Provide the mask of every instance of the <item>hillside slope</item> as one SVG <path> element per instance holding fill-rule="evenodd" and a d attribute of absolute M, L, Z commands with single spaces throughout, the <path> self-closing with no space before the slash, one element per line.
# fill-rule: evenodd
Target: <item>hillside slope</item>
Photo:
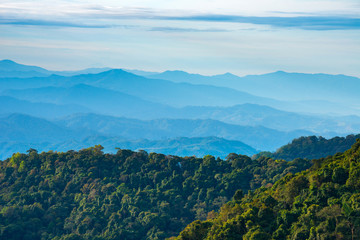
<path fill-rule="evenodd" d="M 235 194 L 232 201 L 224 205 L 218 215 L 214 214 L 206 221 L 196 221 L 189 225 L 176 239 L 260 239 L 265 240 L 280 239 L 360 239 L 360 162 L 360 140 L 358 140 L 349 151 L 325 159 L 315 160 L 312 169 L 296 174 L 289 174 L 275 183 L 272 187 L 262 188 L 248 194 L 243 197 L 240 191 Z"/>
<path fill-rule="evenodd" d="M 4 117 L 0 117 L 0 142 L 13 142 L 11 141 L 18 142 L 55 142 L 53 143 L 59 142 L 70 139 L 76 140 L 86 136 L 92 132 L 90 131 L 83 131 L 73 130 L 63 127 L 51 122 L 44 119 L 21 114 L 12 114 Z"/>
<path fill-rule="evenodd" d="M 18 90 L 7 90 L 3 92 L 3 95 L 11 96 L 20 99 L 36 102 L 43 102 L 55 104 L 63 104 L 78 105 L 96 112 L 107 114 L 118 114 L 123 116 L 138 117 L 148 116 L 149 118 L 170 113 L 173 109 L 164 105 L 150 102 L 134 96 L 119 92 L 101 88 L 99 88 L 83 84 L 79 84 L 67 88 L 59 87 L 49 87 Z"/>
<path fill-rule="evenodd" d="M 11 60 L 4 59 L 6 60 L 0 60 L 0 78 L 23 78 L 42 77 L 46 77 L 55 74 L 63 76 L 70 76 L 82 74 L 87 74 L 92 73 L 94 74 L 110 70 L 110 68 L 90 68 L 77 71 L 50 71 L 46 69 L 39 67 L 20 64 Z"/>
<path fill-rule="evenodd" d="M 81 112 L 84 113 L 91 112 L 91 110 L 85 107 L 79 105 L 73 104 L 65 104 L 63 105 L 47 103 L 35 102 L 28 101 L 6 96 L 0 96 L 0 114 L 4 115 L 17 113 L 18 114 L 23 114 L 30 115 L 43 118 L 48 118 L 61 117 L 65 115 L 69 115 Z"/>
<path fill-rule="evenodd" d="M 285 132 L 267 128 L 260 126 L 244 126 L 229 124 L 214 120 L 208 119 L 198 119 L 194 120 L 188 119 L 158 119 L 146 121 L 142 121 L 137 119 L 120 118 L 93 114 L 79 114 L 60 119 L 54 123 L 73 129 L 97 130 L 101 135 L 120 136 L 130 139 L 139 139 L 160 140 L 181 137 L 203 137 L 214 136 L 231 140 L 241 141 L 257 149 L 266 150 L 275 149 L 287 143 L 296 137 L 312 135 L 312 132 L 301 130 Z"/>
<path fill-rule="evenodd" d="M 167 71 L 159 74 L 149 75 L 146 78 L 153 78 L 185 83 L 213 85 L 213 86 L 226 87 L 250 93 L 254 95 L 285 101 L 289 101 L 289 105 L 272 105 L 275 107 L 292 111 L 295 109 L 300 112 L 310 112 L 315 114 L 322 113 L 359 114 L 358 95 L 360 79 L 356 77 L 341 75 L 319 74 L 291 73 L 280 71 L 259 75 L 250 75 L 241 77 L 228 73 L 220 75 L 210 76 L 205 76 L 197 74 L 191 74 L 181 71 Z"/>
<path fill-rule="evenodd" d="M 183 82 L 195 84 L 207 84 L 217 86 L 227 87 L 251 93 L 255 95 L 278 99 L 295 101 L 304 99 L 311 100 L 332 100 L 336 102 L 341 102 L 358 99 L 359 83 L 360 79 L 356 77 L 343 75 L 318 74 L 292 73 L 281 71 L 258 75 L 249 75 L 241 77 L 228 73 L 220 75 L 209 76 L 205 76 L 197 74 L 191 74 L 181 71 L 166 71 L 159 74 L 148 75 L 147 78 L 153 78 L 167 80 L 175 82 Z M 267 90 L 272 88 L 272 92 Z M 275 88 L 272 86 L 278 86 Z"/>
<path fill-rule="evenodd" d="M 302 137 L 295 139 L 290 143 L 280 148 L 274 153 L 268 156 L 277 159 L 283 159 L 289 161 L 293 159 L 298 158 L 317 159 L 325 157 L 336 154 L 336 153 L 343 152 L 351 148 L 351 147 L 356 141 L 360 137 L 359 133 L 358 135 L 349 135 L 345 137 L 335 137 L 330 139 L 326 139 L 322 137 L 311 136 L 307 137 Z"/>

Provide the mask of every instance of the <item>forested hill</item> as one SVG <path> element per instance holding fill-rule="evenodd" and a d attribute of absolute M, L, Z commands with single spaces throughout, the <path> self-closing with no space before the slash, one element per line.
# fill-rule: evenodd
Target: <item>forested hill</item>
<path fill-rule="evenodd" d="M 261 188 L 244 196 L 239 191 L 234 195 L 234 199 L 222 207 L 220 213 L 211 215 L 207 221 L 196 221 L 189 225 L 176 239 L 243 239 L 247 240 L 254 239 L 268 240 L 273 239 L 296 239 L 300 240 L 307 239 L 360 239 L 360 139 L 350 149 L 342 154 L 337 154 L 325 159 L 315 160 L 313 165 L 309 170 L 296 174 L 289 174 L 268 188 Z"/>
<path fill-rule="evenodd" d="M 225 161 L 208 155 L 203 158 L 169 156 L 141 151 L 120 150 L 115 154 L 104 154 L 100 145 L 79 151 L 57 152 L 44 152 L 40 154 L 35 149 L 30 149 L 27 154 L 16 153 L 10 158 L 0 163 L 0 239 L 40 239 L 137 239 L 162 239 L 179 234 L 185 226 L 195 220 L 204 220 L 213 215 L 225 203 L 231 200 L 236 190 L 241 189 L 245 192 L 264 186 L 271 186 L 273 182 L 290 173 L 294 174 L 310 167 L 310 161 L 298 159 L 292 162 L 278 161 L 263 157 L 252 161 L 248 156 L 230 154 Z"/>
<path fill-rule="evenodd" d="M 298 158 L 317 159 L 329 156 L 338 153 L 343 152 L 351 148 L 351 147 L 356 141 L 356 139 L 360 138 L 360 134 L 355 135 L 349 135 L 345 137 L 336 137 L 329 139 L 322 137 L 311 136 L 307 137 L 302 137 L 295 139 L 290 143 L 281 147 L 277 151 L 273 153 L 267 152 L 262 152 L 253 157 L 265 156 L 270 157 L 276 159 L 283 159 L 289 161 Z"/>

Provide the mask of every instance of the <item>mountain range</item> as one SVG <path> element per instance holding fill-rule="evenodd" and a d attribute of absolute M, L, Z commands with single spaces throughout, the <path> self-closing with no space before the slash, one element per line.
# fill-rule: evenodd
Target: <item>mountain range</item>
<path fill-rule="evenodd" d="M 64 76 L 70 76 L 82 74 L 94 73 L 98 73 L 112 69 L 110 68 L 88 68 L 83 70 L 75 71 L 50 71 L 41 67 L 19 64 L 11 60 L 6 59 L 0 61 L 0 76 L 10 78 L 19 78 L 40 77 L 44 77 L 49 76 L 54 74 Z"/>
<path fill-rule="evenodd" d="M 252 146 L 257 149 L 273 149 L 286 143 L 297 136 L 308 135 L 313 132 L 301 130 L 288 132 L 284 132 L 259 126 L 244 126 L 229 124 L 220 121 L 208 119 L 203 120 L 199 119 L 195 120 L 189 119 L 159 119 L 143 121 L 134 119 L 121 118 L 99 115 L 86 114 L 82 115 L 74 115 L 55 121 L 60 125 L 74 130 L 84 128 L 88 130 L 95 129 L 102 135 L 114 136 L 121 136 L 127 139 L 137 139 L 144 138 L 154 140 L 183 137 L 183 136 L 192 137 L 200 137 L 215 136 L 227 139 L 241 141 Z"/>
<path fill-rule="evenodd" d="M 163 150 L 162 152 L 168 154 L 204 156 L 200 154 L 211 154 L 217 157 L 225 158 L 231 152 L 235 152 L 250 155 L 257 153 L 259 149 L 271 150 L 286 144 L 294 138 L 312 133 L 301 130 L 290 132 L 284 132 L 263 127 L 257 127 L 233 125 L 214 120 L 159 119 L 145 121 L 141 120 L 91 114 L 77 114 L 52 121 L 21 114 L 12 114 L 0 118 L 0 129 L 1 133 L 0 142 L 2 147 L 1 158 L 10 157 L 12 153 L 17 151 L 24 152 L 32 146 L 42 151 L 48 150 L 63 151 L 70 149 L 80 149 L 98 144 L 104 145 L 106 152 L 114 152 L 116 148 L 143 149 L 148 151 Z"/>
<path fill-rule="evenodd" d="M 112 70 L 97 74 L 88 74 L 69 77 L 53 76 L 42 78 L 18 78 L 12 79 L 4 78 L 0 79 L 1 95 L 29 101 L 51 103 L 61 105 L 76 105 L 75 108 L 84 107 L 77 112 L 89 112 L 88 109 L 95 113 L 143 119 L 167 118 L 214 119 L 233 124 L 248 125 L 260 125 L 285 131 L 304 129 L 318 133 L 336 132 L 346 134 L 359 131 L 359 119 L 356 115 L 349 117 L 292 113 L 268 107 L 276 103 L 280 105 L 280 101 L 268 100 L 251 95 L 247 95 L 227 88 L 218 88 L 213 86 L 172 83 L 168 81 L 148 79 L 120 70 Z M 178 107 L 185 104 L 192 105 L 192 107 Z M 229 102 L 233 102 L 236 106 L 228 106 Z M 254 102 L 261 103 L 261 106 L 256 106 Z M 292 105 L 283 101 L 282 105 Z M 69 109 L 69 114 L 73 113 L 74 109 Z M 57 117 L 49 114 L 48 118 Z M 210 106 L 204 107 L 205 102 Z"/>
<path fill-rule="evenodd" d="M 357 103 L 358 97 L 355 93 L 359 88 L 360 79 L 342 75 L 308 74 L 277 72 L 263 75 L 239 77 L 229 73 L 221 75 L 206 76 L 178 71 L 167 71 L 162 73 L 104 68 L 75 71 L 50 71 L 39 67 L 22 65 L 9 60 L 2 60 L 0 64 L 0 114 L 4 134 L 0 139 L 5 149 L 12 150 L 11 146 L 19 146 L 20 141 L 24 146 L 39 146 L 40 151 L 52 145 L 54 150 L 65 151 L 67 146 L 76 149 L 102 143 L 110 150 L 120 145 L 134 149 L 161 149 L 168 154 L 189 155 L 203 154 L 205 150 L 218 156 L 224 157 L 226 151 L 240 151 L 238 146 L 249 145 L 240 153 L 253 154 L 259 151 L 273 151 L 295 138 L 312 135 L 328 137 L 341 136 L 360 132 L 360 120 Z M 218 150 L 221 141 L 224 147 Z"/>
<path fill-rule="evenodd" d="M 145 76 L 148 78 L 160 79 L 178 82 L 183 82 L 195 84 L 206 84 L 215 86 L 232 88 L 238 90 L 247 92 L 254 95 L 274 99 L 281 101 L 290 101 L 291 105 L 272 105 L 275 107 L 280 107 L 285 110 L 294 110 L 294 105 L 300 110 L 315 113 L 349 113 L 358 114 L 359 106 L 358 101 L 359 99 L 358 92 L 360 88 L 360 79 L 355 77 L 343 75 L 315 74 L 293 73 L 289 73 L 282 71 L 260 75 L 250 75 L 241 77 L 228 73 L 220 75 L 210 76 L 205 76 L 198 74 L 191 74 L 181 71 L 165 71 L 165 72 Z"/>

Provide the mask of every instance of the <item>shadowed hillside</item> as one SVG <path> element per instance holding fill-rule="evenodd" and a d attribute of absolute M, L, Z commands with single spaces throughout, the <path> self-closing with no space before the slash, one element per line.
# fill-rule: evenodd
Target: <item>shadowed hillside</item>
<path fill-rule="evenodd" d="M 359 239 L 360 235 L 360 180 L 360 166 L 359 162 L 360 156 L 360 141 L 358 140 L 350 150 L 325 159 L 314 160 L 312 169 L 299 173 L 286 175 L 272 186 L 261 188 L 244 196 L 241 191 L 236 192 L 232 201 L 224 205 L 219 213 L 215 213 L 205 221 L 196 221 L 189 225 L 185 229 L 176 239 L 261 239 L 265 240 L 278 239 Z"/>

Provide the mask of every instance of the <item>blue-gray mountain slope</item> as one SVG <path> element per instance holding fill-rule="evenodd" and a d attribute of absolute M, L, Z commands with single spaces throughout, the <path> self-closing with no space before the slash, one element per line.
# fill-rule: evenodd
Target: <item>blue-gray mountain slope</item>
<path fill-rule="evenodd" d="M 288 102 L 288 104 L 278 105 L 271 105 L 286 110 L 295 109 L 291 111 L 304 111 L 315 113 L 326 113 L 359 114 L 359 103 L 360 98 L 358 94 L 360 90 L 360 78 L 343 75 L 316 74 L 290 73 L 280 71 L 272 73 L 260 75 L 250 75 L 243 77 L 239 77 L 229 73 L 221 75 L 209 76 L 205 76 L 197 74 L 191 74 L 181 71 L 166 71 L 159 74 L 149 75 L 146 77 L 186 83 L 199 84 L 204 84 L 231 88 L 247 92 L 255 95 L 279 100 Z"/>

